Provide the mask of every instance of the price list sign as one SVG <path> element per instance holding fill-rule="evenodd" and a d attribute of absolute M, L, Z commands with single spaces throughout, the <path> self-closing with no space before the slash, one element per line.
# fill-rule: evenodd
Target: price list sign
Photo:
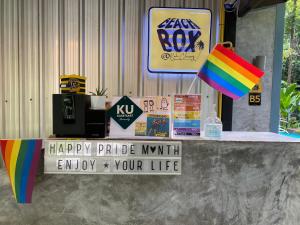
<path fill-rule="evenodd" d="M 89 140 L 45 140 L 45 161 L 44 172 L 51 174 L 124 174 L 147 175 L 181 175 L 182 142 L 177 141 L 126 141 L 104 140 L 99 141 Z"/>

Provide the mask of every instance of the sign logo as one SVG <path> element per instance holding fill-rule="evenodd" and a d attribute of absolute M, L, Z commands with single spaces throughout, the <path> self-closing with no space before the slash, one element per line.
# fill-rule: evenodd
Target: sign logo
<path fill-rule="evenodd" d="M 68 82 L 67 87 L 70 88 L 70 92 L 79 92 L 80 90 L 80 85 L 79 80 L 75 78 L 73 79 L 71 78 Z"/>
<path fill-rule="evenodd" d="M 151 8 L 149 12 L 149 22 L 148 65 L 148 69 L 150 72 L 171 73 L 196 73 L 204 62 L 209 53 L 210 41 L 210 32 L 211 14 L 208 9 L 168 8 Z"/>
<path fill-rule="evenodd" d="M 109 116 L 113 118 L 123 129 L 127 129 L 143 112 L 143 110 L 138 107 L 129 97 L 125 96 L 124 96 L 108 111 Z"/>
<path fill-rule="evenodd" d="M 248 104 L 251 106 L 260 106 L 261 104 L 261 94 L 263 90 L 262 83 L 261 79 L 260 82 L 254 86 L 250 92 L 249 93 Z"/>
<path fill-rule="evenodd" d="M 157 33 L 162 47 L 164 51 L 169 52 L 195 52 L 195 44 L 201 35 L 200 28 L 196 23 L 189 19 L 169 18 L 158 25 Z M 200 50 L 204 48 L 204 44 L 202 41 L 198 41 L 197 46 Z M 162 56 L 165 60 L 169 59 L 165 57 L 166 53 L 165 52 Z M 186 60 L 192 60 L 187 58 Z"/>

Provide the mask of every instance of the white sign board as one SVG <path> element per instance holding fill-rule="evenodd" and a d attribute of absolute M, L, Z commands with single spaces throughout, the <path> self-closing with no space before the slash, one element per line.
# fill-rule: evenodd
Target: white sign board
<path fill-rule="evenodd" d="M 167 96 L 147 96 L 140 98 L 130 98 L 143 112 L 131 125 L 124 129 L 113 119 L 110 120 L 110 138 L 119 138 L 146 137 L 162 139 L 163 138 L 167 138 L 170 136 L 171 110 L 171 98 Z M 122 97 L 115 97 L 112 101 L 112 105 L 115 105 Z"/>
<path fill-rule="evenodd" d="M 181 175 L 181 167 L 182 145 L 180 141 L 126 141 L 104 140 L 99 141 L 93 140 L 45 140 L 45 154 L 44 173 L 60 174 L 129 174 L 144 175 L 148 174 L 157 175 Z"/>

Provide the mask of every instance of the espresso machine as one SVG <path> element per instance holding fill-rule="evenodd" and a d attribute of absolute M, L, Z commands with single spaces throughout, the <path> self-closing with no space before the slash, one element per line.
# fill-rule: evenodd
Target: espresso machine
<path fill-rule="evenodd" d="M 91 102 L 90 95 L 68 93 L 66 94 L 53 94 L 53 133 L 58 137 L 89 137 L 102 138 L 106 136 L 107 132 L 107 119 L 106 110 L 99 110 L 91 109 Z"/>

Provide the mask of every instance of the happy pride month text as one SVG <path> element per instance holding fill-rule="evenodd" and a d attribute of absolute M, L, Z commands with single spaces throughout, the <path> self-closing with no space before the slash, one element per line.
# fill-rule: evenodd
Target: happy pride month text
<path fill-rule="evenodd" d="M 114 174 L 177 174 L 181 174 L 181 159 L 182 151 L 180 142 L 147 142 L 135 141 L 125 142 L 103 141 L 99 142 L 93 141 L 49 141 L 46 146 L 45 163 L 45 173 L 69 173 Z"/>
<path fill-rule="evenodd" d="M 143 144 L 139 145 L 129 144 L 107 143 L 106 144 L 102 143 L 96 143 L 96 151 L 92 151 L 92 146 L 90 142 L 77 143 L 67 142 L 66 143 L 60 142 L 55 142 L 53 143 L 49 143 L 49 155 L 60 155 L 73 156 L 71 155 L 80 156 L 117 156 L 140 155 L 146 155 L 169 156 L 180 156 L 181 154 L 180 147 L 178 146 L 166 144 L 164 145 L 155 145 Z"/>

